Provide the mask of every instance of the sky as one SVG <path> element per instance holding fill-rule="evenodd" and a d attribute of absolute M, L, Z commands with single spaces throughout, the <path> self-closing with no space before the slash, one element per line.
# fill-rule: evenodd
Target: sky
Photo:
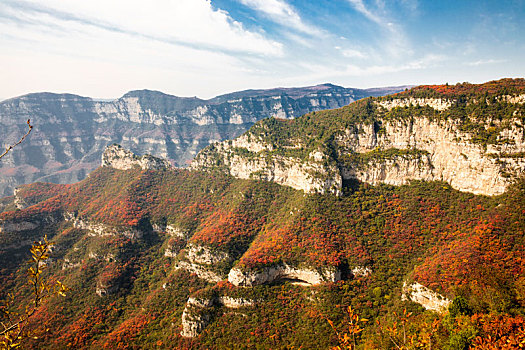
<path fill-rule="evenodd" d="M 465 82 L 477 83 L 507 77 L 525 77 L 525 1 L 521 0 L 453 0 L 208 0 L 0 0 L 0 100 L 33 92 L 65 92 L 98 98 L 118 98 L 128 91 L 140 89 L 159 90 L 172 95 L 206 98 L 234 91 L 255 88 L 305 86 L 326 83 L 359 88 L 416 84 L 433 84 Z"/>

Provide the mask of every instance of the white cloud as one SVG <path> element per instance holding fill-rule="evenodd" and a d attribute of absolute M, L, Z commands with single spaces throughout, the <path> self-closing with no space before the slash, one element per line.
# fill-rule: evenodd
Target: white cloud
<path fill-rule="evenodd" d="M 158 40 L 193 46 L 198 46 L 223 50 L 275 56 L 282 55 L 282 44 L 266 38 L 260 33 L 247 30 L 242 24 L 232 19 L 227 12 L 213 8 L 209 0 L 151 0 L 147 1 L 139 0 L 67 0 L 28 0 L 20 1 L 6 0 L 3 10 L 8 10 L 11 3 L 11 15 L 18 16 L 20 20 L 27 20 L 31 15 L 35 22 L 54 26 L 58 20 L 66 27 L 73 22 L 82 22 L 110 30 L 126 32 L 133 35 L 143 36 Z"/>
<path fill-rule="evenodd" d="M 343 56 L 350 58 L 365 58 L 368 56 L 362 52 L 358 50 L 352 49 L 343 49 L 342 52 Z"/>
<path fill-rule="evenodd" d="M 357 11 L 361 13 L 370 20 L 382 26 L 384 25 L 385 21 L 379 16 L 375 14 L 368 9 L 363 2 L 363 0 L 348 0 L 353 6 Z"/>
<path fill-rule="evenodd" d="M 295 9 L 284 0 L 238 0 L 243 4 L 253 9 L 262 13 L 273 21 L 282 25 L 310 35 L 318 36 L 322 34 L 322 31 L 314 26 L 306 24 Z"/>

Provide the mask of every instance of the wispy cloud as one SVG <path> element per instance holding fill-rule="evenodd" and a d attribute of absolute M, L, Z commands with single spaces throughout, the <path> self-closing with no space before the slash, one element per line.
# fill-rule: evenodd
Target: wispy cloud
<path fill-rule="evenodd" d="M 247 30 L 241 23 L 232 19 L 228 12 L 213 8 L 210 2 L 206 0 L 153 0 L 146 2 L 138 0 L 92 0 L 88 1 L 78 0 L 46 0 L 44 4 L 37 0 L 4 0 L 0 7 L 0 12 L 6 18 L 44 26 L 56 26 L 55 21 L 72 22 L 98 27 L 105 30 L 129 34 L 170 43 L 230 51 L 277 56 L 282 55 L 282 44 L 273 40 L 266 38 L 260 33 Z"/>
<path fill-rule="evenodd" d="M 486 59 L 484 60 L 479 60 L 472 62 L 467 63 L 467 65 L 472 66 L 477 66 L 491 64 L 504 63 L 508 61 L 504 59 Z"/>
<path fill-rule="evenodd" d="M 304 62 L 299 64 L 311 73 L 307 76 L 311 79 L 322 81 L 336 77 L 363 77 L 380 76 L 386 74 L 396 73 L 406 71 L 411 71 L 424 70 L 430 68 L 436 67 L 443 63 L 447 58 L 446 56 L 434 54 L 428 54 L 421 58 L 409 61 L 403 64 L 395 65 L 396 64 L 374 65 L 361 65 L 349 64 L 337 67 L 328 67 L 321 65 Z"/>
<path fill-rule="evenodd" d="M 356 10 L 362 14 L 367 18 L 372 21 L 382 26 L 384 26 L 385 22 L 381 17 L 375 14 L 366 7 L 363 1 L 364 0 L 348 0 L 353 6 Z"/>
<path fill-rule="evenodd" d="M 413 51 L 409 44 L 406 36 L 400 25 L 399 25 L 387 14 L 386 4 L 382 2 L 376 2 L 378 6 L 374 10 L 369 6 L 367 6 L 363 0 L 346 0 L 351 4 L 354 9 L 360 13 L 366 18 L 377 25 L 383 32 L 385 36 L 383 40 L 384 48 L 391 58 L 399 58 L 403 56 L 410 56 L 413 52 Z"/>
<path fill-rule="evenodd" d="M 243 4 L 261 13 L 271 20 L 279 24 L 293 29 L 300 32 L 314 36 L 318 36 L 322 34 L 322 30 L 312 25 L 305 23 L 295 8 L 283 0 L 238 0 Z"/>

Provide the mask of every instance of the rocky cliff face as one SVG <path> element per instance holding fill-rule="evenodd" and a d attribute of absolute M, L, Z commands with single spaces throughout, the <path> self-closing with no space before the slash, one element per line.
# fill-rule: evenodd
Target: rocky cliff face
<path fill-rule="evenodd" d="M 327 282 L 335 282 L 341 280 L 341 272 L 335 268 L 327 268 L 320 270 L 316 270 L 309 268 L 299 268 L 290 266 L 286 264 L 282 264 L 282 265 L 260 268 L 255 271 L 244 271 L 239 268 L 234 268 L 230 270 L 228 277 L 229 282 L 236 286 L 240 286 L 251 287 L 257 285 L 268 283 L 272 283 L 279 280 L 290 280 L 307 285 L 315 285 Z"/>
<path fill-rule="evenodd" d="M 312 87 L 292 89 L 252 90 L 237 92 L 207 100 L 195 98 L 183 98 L 146 90 L 129 92 L 115 101 L 99 101 L 75 95 L 43 93 L 31 94 L 0 102 L 0 132 L 3 136 L 2 141 L 5 145 L 14 143 L 24 132 L 25 121 L 30 118 L 35 127 L 30 137 L 3 159 L 0 169 L 0 194 L 10 195 L 15 187 L 20 184 L 41 181 L 61 183 L 72 183 L 82 179 L 99 165 L 98 161 L 107 144 L 117 143 L 134 152 L 142 154 L 146 153 L 168 159 L 178 166 L 185 166 L 198 151 L 211 143 L 235 137 L 245 131 L 258 120 L 271 116 L 294 118 L 308 112 L 340 107 L 360 98 L 372 95 L 376 96 L 399 91 L 405 87 L 368 90 L 350 89 L 326 84 Z"/>
<path fill-rule="evenodd" d="M 421 305 L 426 309 L 439 313 L 444 313 L 447 311 L 451 301 L 445 297 L 435 292 L 421 284 L 417 282 L 414 282 L 409 285 L 405 282 L 402 289 L 402 300 L 410 300 Z"/>
<path fill-rule="evenodd" d="M 117 144 L 113 144 L 106 148 L 102 156 L 102 166 L 112 167 L 119 170 L 128 170 L 134 167 L 138 167 L 144 170 L 155 170 L 170 168 L 169 162 L 163 159 L 151 156 L 152 155 L 137 156 L 130 151 Z"/>
<path fill-rule="evenodd" d="M 500 113 L 504 114 L 504 108 L 514 108 L 513 114 L 503 119 L 494 106 L 492 114 L 483 120 L 466 121 L 453 116 L 458 108 L 451 110 L 458 102 L 452 99 L 437 98 L 397 98 L 369 101 L 367 107 L 375 112 L 365 119 L 354 118 L 354 122 L 343 122 L 346 110 L 332 111 L 329 117 L 309 115 L 299 119 L 297 125 L 276 120 L 257 124 L 244 135 L 235 140 L 215 144 L 203 150 L 192 163 L 194 169 L 218 168 L 238 178 L 251 178 L 272 181 L 311 193 L 329 193 L 340 194 L 345 180 L 356 179 L 365 183 L 401 185 L 411 180 L 446 181 L 455 189 L 477 194 L 494 195 L 503 193 L 510 184 L 525 173 L 525 138 L 523 120 L 522 95 L 500 97 L 493 105 L 504 101 Z M 479 142 L 472 130 L 485 133 L 492 132 L 490 142 Z M 318 120 L 320 133 L 328 140 L 324 141 L 314 139 L 316 120 Z M 295 131 L 306 125 L 311 128 L 305 136 Z M 282 135 L 298 133 L 296 140 Z M 341 124 L 340 128 L 322 123 Z M 480 102 L 467 100 L 466 105 Z"/>
<path fill-rule="evenodd" d="M 305 161 L 295 157 L 287 157 L 279 155 L 266 156 L 266 152 L 261 151 L 251 152 L 250 149 L 257 149 L 260 144 L 256 142 L 253 146 L 248 143 L 246 147 L 234 147 L 228 142 L 223 142 L 207 149 L 198 155 L 192 163 L 190 168 L 199 170 L 213 168 L 217 165 L 218 158 L 221 168 L 233 176 L 242 179 L 254 179 L 271 181 L 310 193 L 316 192 L 340 194 L 341 190 L 342 178 L 334 164 L 327 165 L 320 160 L 313 157 Z M 248 150 L 247 154 L 241 150 Z M 233 143 L 237 146 L 241 143 Z"/>

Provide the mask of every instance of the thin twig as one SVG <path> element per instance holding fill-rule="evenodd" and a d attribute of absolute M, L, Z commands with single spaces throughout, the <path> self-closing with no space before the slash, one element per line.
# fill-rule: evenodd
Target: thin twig
<path fill-rule="evenodd" d="M 0 159 L 3 157 L 10 151 L 15 147 L 24 141 L 24 140 L 31 132 L 33 128 L 33 127 L 30 123 L 30 119 L 27 120 L 28 129 L 27 133 L 17 142 L 13 144 L 8 146 L 4 152 L 0 155 Z"/>

